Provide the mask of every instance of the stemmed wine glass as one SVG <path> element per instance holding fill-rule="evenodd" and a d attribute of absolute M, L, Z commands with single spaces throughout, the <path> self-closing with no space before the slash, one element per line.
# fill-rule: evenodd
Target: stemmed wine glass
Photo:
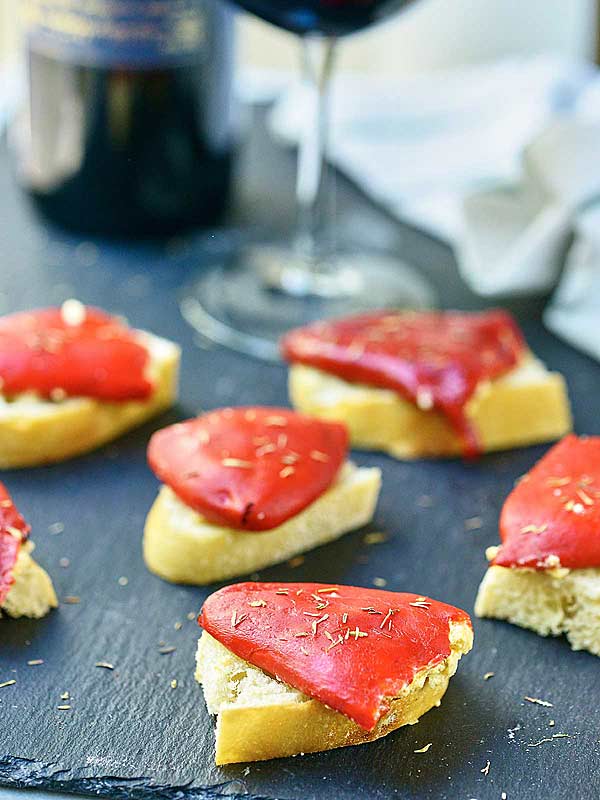
<path fill-rule="evenodd" d="M 242 352 L 267 359 L 277 359 L 277 339 L 289 328 L 317 319 L 373 308 L 392 307 L 423 307 L 431 304 L 432 294 L 425 280 L 396 257 L 371 249 L 351 248 L 336 241 L 330 187 L 326 185 L 325 157 L 328 123 L 328 96 L 338 37 L 353 33 L 387 17 L 408 4 L 410 0 L 234 0 L 241 6 L 265 19 L 302 37 L 303 80 L 311 100 L 299 142 L 296 190 L 297 212 L 296 230 L 284 241 L 260 243 L 241 248 L 231 257 L 205 270 L 187 291 L 181 305 L 183 316 L 205 337 Z"/>

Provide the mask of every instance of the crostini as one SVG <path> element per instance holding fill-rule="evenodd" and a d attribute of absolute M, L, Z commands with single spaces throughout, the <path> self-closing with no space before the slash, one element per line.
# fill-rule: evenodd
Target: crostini
<path fill-rule="evenodd" d="M 206 600 L 198 620 L 203 629 L 197 653 L 196 679 L 202 684 L 208 712 L 216 716 L 216 764 L 261 760 L 325 750 L 373 741 L 404 725 L 416 723 L 423 714 L 440 703 L 460 658 L 472 648 L 473 634 L 470 620 L 466 612 L 423 596 L 347 586 L 306 583 L 242 583 L 221 589 Z"/>
<path fill-rule="evenodd" d="M 359 468 L 348 461 L 348 435 L 343 425 L 310 418 L 286 409 L 266 407 L 223 408 L 156 432 L 149 442 L 148 458 L 151 468 L 163 484 L 146 520 L 143 546 L 145 562 L 151 571 L 172 583 L 206 584 L 242 575 L 285 560 L 333 540 L 371 521 L 380 489 L 381 475 L 378 468 Z"/>
<path fill-rule="evenodd" d="M 502 310 L 475 313 L 453 312 L 376 312 L 314 324 L 290 331 L 282 340 L 282 354 L 290 362 L 289 391 L 292 403 L 299 411 L 330 420 L 340 420 L 348 426 L 353 446 L 384 451 L 400 459 L 474 454 L 557 439 L 572 428 L 566 385 L 561 375 L 549 372 L 531 353 L 514 319 Z"/>
<path fill-rule="evenodd" d="M 490 564 L 479 590 L 474 610 L 478 616 L 502 619 L 532 630 L 543 636 L 565 634 L 574 650 L 586 650 L 600 657 L 600 437 L 579 437 L 570 435 L 554 446 L 534 468 L 521 479 L 506 501 L 500 517 L 501 546 L 489 548 L 487 554 Z"/>
<path fill-rule="evenodd" d="M 34 560 L 31 555 L 33 544 L 29 539 L 30 528 L 14 505 L 13 501 L 5 486 L 0 482 L 0 615 L 5 614 L 12 617 L 25 617 L 38 618 L 43 617 L 53 608 L 57 606 L 57 598 L 50 577 Z"/>
<path fill-rule="evenodd" d="M 0 468 L 26 467 L 61 461 L 91 450 L 113 439 L 172 405 L 177 395 L 177 377 L 180 353 L 176 344 L 146 332 L 129 328 L 124 321 L 70 299 L 60 307 L 33 310 L 0 317 Z"/>

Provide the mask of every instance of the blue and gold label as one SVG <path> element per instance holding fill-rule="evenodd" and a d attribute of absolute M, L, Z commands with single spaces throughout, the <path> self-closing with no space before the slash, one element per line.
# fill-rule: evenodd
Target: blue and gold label
<path fill-rule="evenodd" d="M 32 50 L 64 61 L 93 66 L 106 66 L 142 69 L 193 62 L 202 51 L 205 35 L 205 0 L 23 0 L 22 6 L 29 45 Z"/>

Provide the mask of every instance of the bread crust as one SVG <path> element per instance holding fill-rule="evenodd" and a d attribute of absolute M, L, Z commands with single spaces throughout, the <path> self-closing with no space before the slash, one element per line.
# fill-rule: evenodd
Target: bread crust
<path fill-rule="evenodd" d="M 565 634 L 573 650 L 585 650 L 600 657 L 600 569 L 561 569 L 538 571 L 532 569 L 504 567 L 493 565 L 487 571 L 480 585 L 475 605 L 475 614 L 480 617 L 488 617 L 505 620 L 522 627 L 530 629 L 543 636 L 557 636 Z"/>
<path fill-rule="evenodd" d="M 33 549 L 33 543 L 29 540 L 20 549 L 13 572 L 14 582 L 1 606 L 0 611 L 14 618 L 22 617 L 41 618 L 58 605 L 57 598 L 50 577 L 40 565 L 29 555 Z"/>
<path fill-rule="evenodd" d="M 452 623 L 450 630 L 452 650 L 450 656 L 435 667 L 421 670 L 399 696 L 390 700 L 390 709 L 373 730 L 364 730 L 352 720 L 318 701 L 300 694 L 284 702 L 278 702 L 276 693 L 272 702 L 268 703 L 268 696 L 254 703 L 251 697 L 244 701 L 244 692 L 221 704 L 217 714 L 215 759 L 218 764 L 263 760 L 326 750 L 373 741 L 407 724 L 415 724 L 424 713 L 439 704 L 457 667 L 460 657 L 471 649 L 473 637 L 472 628 L 464 623 Z M 225 649 L 204 631 L 198 649 L 196 679 L 203 684 L 218 680 L 219 664 L 219 648 Z M 256 669 L 227 651 L 239 671 Z M 274 691 L 282 684 L 258 670 Z"/>
<path fill-rule="evenodd" d="M 447 457 L 461 454 L 464 447 L 443 414 L 435 410 L 424 410 L 390 390 L 376 388 L 360 384 L 351 384 L 335 376 L 305 365 L 293 364 L 289 372 L 289 393 L 292 404 L 298 411 L 325 419 L 345 422 L 349 428 L 353 446 L 363 449 L 382 450 L 399 459 L 412 459 L 424 457 Z M 466 408 L 467 417 L 477 432 L 483 451 L 499 450 L 557 439 L 572 429 L 572 423 L 565 381 L 560 374 L 549 372 L 529 353 L 519 368 L 497 380 L 482 383 Z"/>
<path fill-rule="evenodd" d="M 347 532 L 367 524 L 373 516 L 381 484 L 380 469 L 346 467 L 335 484 L 304 510 L 273 530 L 257 533 L 250 533 L 207 523 L 201 515 L 188 507 L 167 487 L 163 486 L 148 515 L 145 526 L 143 546 L 144 561 L 150 571 L 171 582 L 202 585 L 249 573 L 291 557 L 338 538 Z"/>
<path fill-rule="evenodd" d="M 365 731 L 350 719 L 314 699 L 295 705 L 224 709 L 217 717 L 215 761 L 217 765 L 250 761 L 257 761 L 321 751 L 370 742 L 382 737 L 402 726 L 417 723 L 420 717 L 440 702 L 448 686 L 449 677 L 445 677 L 433 686 L 427 683 L 421 690 L 412 693 L 404 699 L 392 700 L 390 713 L 371 731 Z"/>
<path fill-rule="evenodd" d="M 156 389 L 147 401 L 106 402 L 88 398 L 68 398 L 59 402 L 51 402 L 33 398 L 0 405 L 0 469 L 20 468 L 62 461 L 92 450 L 117 437 L 125 431 L 141 424 L 172 405 L 176 399 L 180 352 L 177 345 L 147 334 L 142 334 L 149 343 L 160 343 L 161 355 L 152 359 L 152 376 Z"/>

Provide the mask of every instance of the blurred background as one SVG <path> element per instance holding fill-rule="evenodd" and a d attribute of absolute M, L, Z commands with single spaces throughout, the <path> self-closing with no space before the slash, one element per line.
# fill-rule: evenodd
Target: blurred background
<path fill-rule="evenodd" d="M 352 2 L 241 0 L 228 7 L 217 0 L 174 0 L 166 14 L 181 18 L 177 54 L 156 51 L 150 64 L 141 44 L 81 33 L 100 8 L 125 8 L 124 3 L 75 4 L 69 0 L 0 0 L 0 123 L 7 132 L 16 176 L 44 217 L 81 235 L 135 238 L 235 228 L 247 234 L 261 231 L 267 245 L 236 252 L 232 261 L 200 276 L 188 303 L 188 317 L 205 335 L 239 348 L 241 333 L 251 354 L 275 353 L 273 343 L 285 328 L 316 318 L 384 304 L 415 307 L 440 304 L 450 280 L 448 268 L 428 263 L 429 277 L 374 218 L 357 225 L 356 192 L 401 225 L 408 225 L 451 248 L 462 286 L 483 303 L 511 303 L 523 298 L 541 298 L 545 322 L 555 333 L 600 358 L 600 82 L 597 77 L 599 3 L 594 0 L 427 0 L 416 2 L 373 0 L 363 18 L 343 28 L 357 6 Z M 331 166 L 345 187 L 335 209 Z M 17 11 L 29 13 L 28 37 L 23 36 Z M 337 37 L 334 71 L 330 35 L 356 31 L 356 35 Z M 194 28 L 194 1 L 206 20 Z M 308 39 L 300 72 L 301 36 Z M 291 156 L 299 144 L 297 178 Z M 326 138 L 328 167 L 320 167 Z M 230 201 L 225 184 L 233 185 L 235 202 Z M 199 68 L 191 56 L 202 51 Z M 257 337 L 271 342 L 265 351 Z"/>
<path fill-rule="evenodd" d="M 593 0 L 512 0 L 425 0 L 390 21 L 382 28 L 372 29 L 342 44 L 339 70 L 365 71 L 400 76 L 432 70 L 439 70 L 467 63 L 491 61 L 507 55 L 529 55 L 549 52 L 573 58 L 594 58 L 596 50 L 596 26 L 597 2 Z M 239 21 L 240 68 L 297 69 L 297 45 L 290 37 L 247 16 Z"/>
<path fill-rule="evenodd" d="M 344 44 L 340 59 L 339 69 L 386 73 L 397 76 L 473 62 L 489 61 L 506 55 L 542 53 L 550 52 L 573 58 L 595 58 L 597 42 L 597 0 L 453 0 L 425 0 L 400 16 L 391 20 L 384 27 L 368 31 Z M 259 69 L 297 71 L 298 47 L 294 37 L 248 15 L 238 18 L 238 70 L 245 71 Z M 0 0 L 0 45 L 3 62 L 15 55 L 18 45 L 17 0 Z"/>

